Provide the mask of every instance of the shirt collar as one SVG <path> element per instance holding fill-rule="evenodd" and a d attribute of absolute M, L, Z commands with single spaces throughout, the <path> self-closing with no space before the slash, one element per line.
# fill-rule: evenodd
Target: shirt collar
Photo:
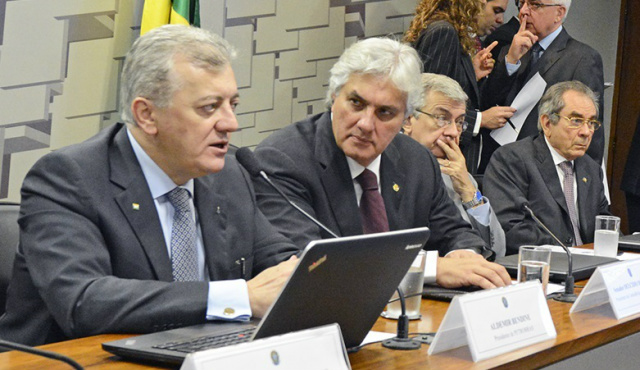
<path fill-rule="evenodd" d="M 156 199 L 166 194 L 178 186 L 171 179 L 149 156 L 140 145 L 127 127 L 127 134 L 133 150 L 139 163 L 150 190 L 153 199 Z M 194 181 L 191 179 L 186 183 L 182 187 L 188 190 L 193 197 Z"/>
<path fill-rule="evenodd" d="M 351 175 L 352 181 L 364 171 L 365 167 L 356 162 L 355 160 L 347 156 L 345 156 L 347 160 L 349 167 Z M 380 179 L 379 172 L 381 160 L 381 156 L 379 154 L 366 168 L 373 172 L 376 176 L 379 183 Z"/>
<path fill-rule="evenodd" d="M 562 31 L 563 27 L 561 24 L 558 28 L 546 37 L 538 42 L 538 43 L 541 47 L 543 51 L 546 51 L 550 45 L 557 37 L 560 33 Z"/>
<path fill-rule="evenodd" d="M 544 136 L 545 142 L 546 143 L 548 147 L 555 165 L 557 166 L 561 163 L 567 161 L 567 159 L 562 156 L 556 149 L 551 146 L 546 137 L 547 136 Z M 573 161 L 569 161 L 572 165 L 573 167 Z"/>

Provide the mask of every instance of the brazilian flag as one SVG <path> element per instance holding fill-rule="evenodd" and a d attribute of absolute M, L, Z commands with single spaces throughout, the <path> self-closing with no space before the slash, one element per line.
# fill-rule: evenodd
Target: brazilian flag
<path fill-rule="evenodd" d="M 145 0 L 143 10 L 140 36 L 154 28 L 167 24 L 182 24 L 187 25 L 200 26 L 199 6 L 199 0 Z"/>

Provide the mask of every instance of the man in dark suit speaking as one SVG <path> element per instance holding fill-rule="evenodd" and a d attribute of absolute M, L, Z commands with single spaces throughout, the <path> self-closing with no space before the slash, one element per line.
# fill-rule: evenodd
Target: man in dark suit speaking
<path fill-rule="evenodd" d="M 238 127 L 234 111 L 239 99 L 234 75 L 230 65 L 233 51 L 226 41 L 204 30 L 183 26 L 163 26 L 140 37 L 127 55 L 122 74 L 121 101 L 123 124 L 116 124 L 83 143 L 58 150 L 45 156 L 34 165 L 23 182 L 20 223 L 20 243 L 8 292 L 7 312 L 0 320 L 0 335 L 2 339 L 33 345 L 104 333 L 143 333 L 216 320 L 241 320 L 263 315 L 292 271 L 297 258 L 286 259 L 298 251 L 291 242 L 276 232 L 257 208 L 250 180 L 233 157 L 225 157 L 229 144 L 229 134 Z"/>
<path fill-rule="evenodd" d="M 507 254 L 517 253 L 520 245 L 556 244 L 552 237 L 539 228 L 533 219 L 522 208 L 523 203 L 527 203 L 539 219 L 565 244 L 574 246 L 593 242 L 596 215 L 609 214 L 609 204 L 604 194 L 603 174 L 598 164 L 590 157 L 585 155 L 594 133 L 601 125 L 597 119 L 598 115 L 597 97 L 588 87 L 577 81 L 567 81 L 550 87 L 540 101 L 539 135 L 505 145 L 496 151 L 490 161 L 484 179 L 485 193 L 491 200 L 494 209 L 506 234 Z"/>
<path fill-rule="evenodd" d="M 599 53 L 591 47 L 572 38 L 562 26 L 569 10 L 572 0 L 520 0 L 519 5 L 521 25 L 510 46 L 503 48 L 491 73 L 482 88 L 482 105 L 486 108 L 498 105 L 511 105 L 517 95 L 529 80 L 539 73 L 546 83 L 547 88 L 559 82 L 574 80 L 582 82 L 595 92 L 599 99 L 598 120 L 603 123 L 603 102 L 604 84 L 602 59 Z M 525 121 L 518 134 L 517 140 L 537 134 L 538 106 L 537 104 L 527 116 Z M 587 152 L 596 162 L 601 163 L 604 153 L 604 130 L 595 131 L 591 145 Z M 484 137 L 480 173 L 485 168 L 491 155 L 500 145 L 487 133 Z"/>
<path fill-rule="evenodd" d="M 510 278 L 503 267 L 485 260 L 479 253 L 487 248 L 483 240 L 463 219 L 447 194 L 436 159 L 427 149 L 411 138 L 399 134 L 402 124 L 415 108 L 423 105 L 420 80 L 421 61 L 413 48 L 390 39 L 372 38 L 355 43 L 346 50 L 330 71 L 327 105 L 331 109 L 280 130 L 261 143 L 254 151 L 272 178 L 295 203 L 340 236 L 427 226 L 431 228 L 431 236 L 427 244 L 429 250 L 427 271 L 434 281 L 443 286 L 475 285 L 487 288 L 509 284 Z M 260 208 L 279 231 L 291 238 L 301 249 L 311 240 L 332 237 L 293 209 L 273 190 L 257 178 L 254 183 Z"/>

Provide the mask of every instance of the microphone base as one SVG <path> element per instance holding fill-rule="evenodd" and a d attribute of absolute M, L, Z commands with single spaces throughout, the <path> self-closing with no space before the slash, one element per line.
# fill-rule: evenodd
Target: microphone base
<path fill-rule="evenodd" d="M 382 342 L 382 346 L 386 348 L 398 350 L 415 350 L 421 348 L 421 343 L 410 338 L 401 338 L 395 337 Z"/>
<path fill-rule="evenodd" d="M 577 295 L 575 294 L 560 293 L 553 297 L 553 300 L 561 302 L 569 303 L 573 303 L 577 300 Z"/>

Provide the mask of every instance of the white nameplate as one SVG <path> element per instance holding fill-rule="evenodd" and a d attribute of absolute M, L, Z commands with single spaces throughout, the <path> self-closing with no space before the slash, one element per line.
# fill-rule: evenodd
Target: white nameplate
<path fill-rule="evenodd" d="M 506 287 L 476 292 L 454 297 L 428 351 L 429 355 L 468 345 L 474 362 L 493 357 L 513 350 L 556 337 L 556 331 L 539 281 L 531 281 Z"/>
<path fill-rule="evenodd" d="M 570 313 L 582 311 L 597 306 L 609 303 L 613 310 L 617 320 L 640 312 L 640 260 L 635 259 L 633 260 L 623 261 L 605 265 L 597 268 L 575 302 L 570 309 Z"/>
<path fill-rule="evenodd" d="M 182 365 L 181 370 L 238 369 L 272 369 L 285 370 L 310 369 L 314 370 L 335 369 L 351 369 L 341 333 L 337 323 L 320 327 L 257 340 L 250 342 L 188 354 Z"/>

